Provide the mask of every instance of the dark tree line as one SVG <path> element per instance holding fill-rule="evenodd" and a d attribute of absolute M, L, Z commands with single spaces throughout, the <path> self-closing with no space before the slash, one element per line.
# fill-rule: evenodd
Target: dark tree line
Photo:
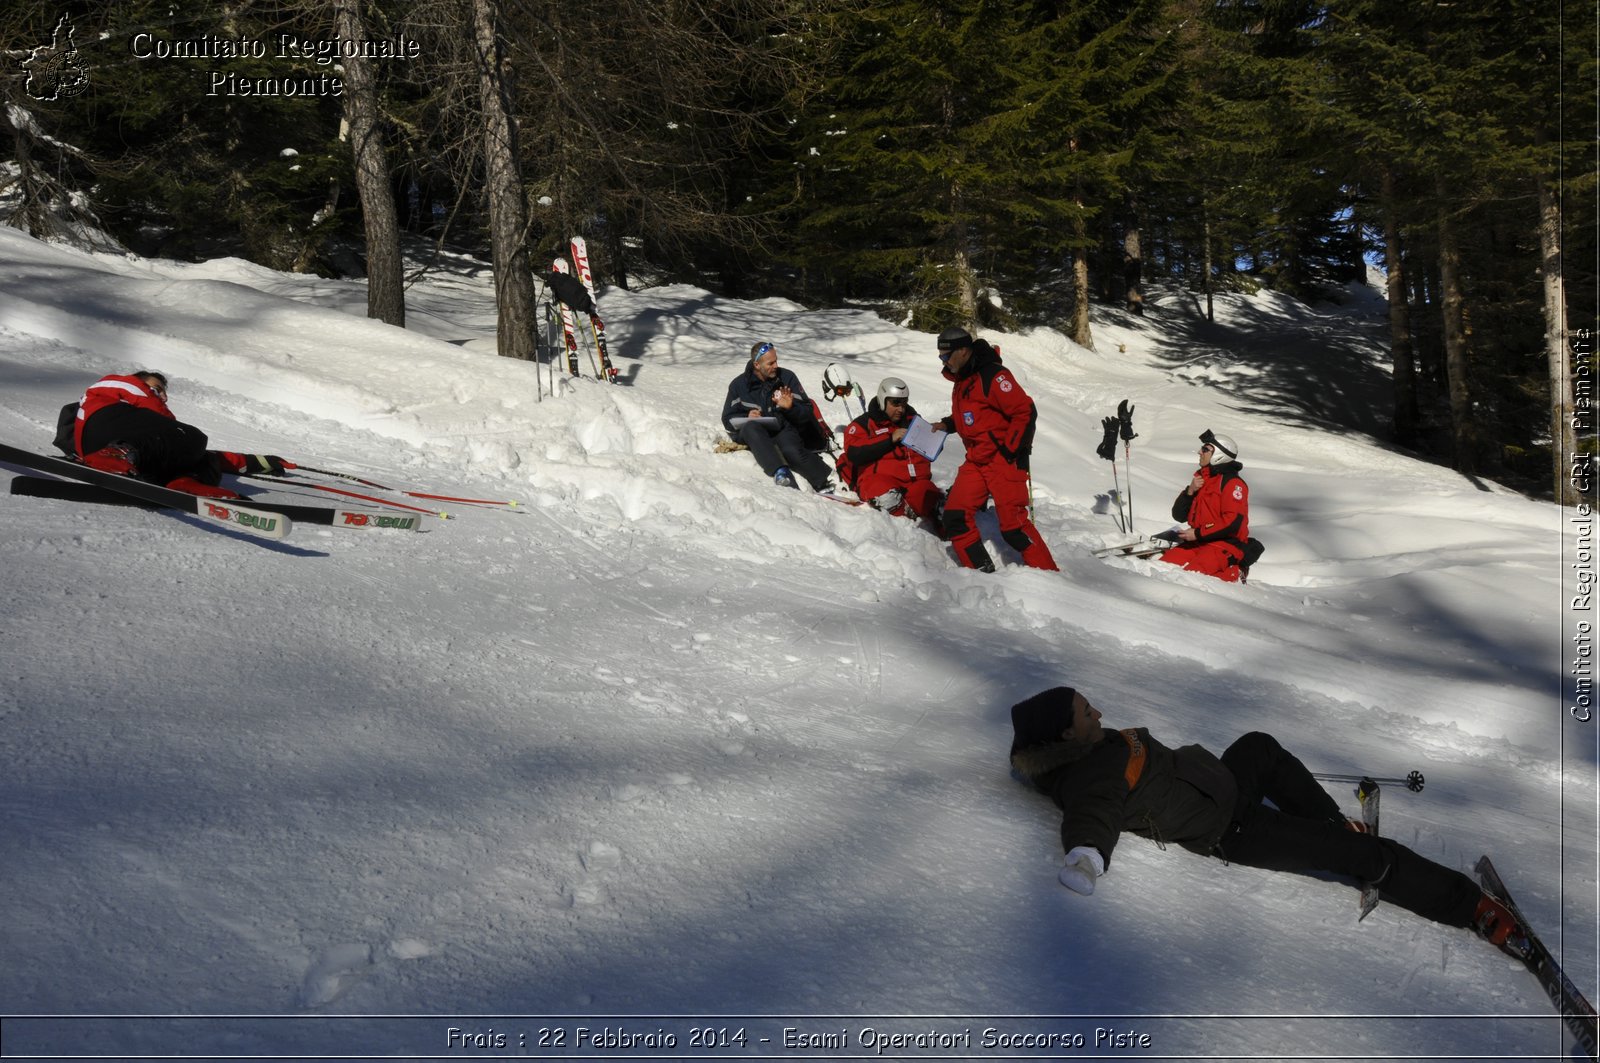
<path fill-rule="evenodd" d="M 1139 314 L 1151 284 L 1213 293 L 1266 285 L 1308 300 L 1335 296 L 1375 260 L 1388 276 L 1394 439 L 1464 470 L 1562 483 L 1575 446 L 1570 333 L 1596 321 L 1593 9 L 1563 0 L 813 0 L 612 0 L 603 6 L 544 0 L 83 0 L 65 5 L 25 0 L 0 17 L 11 51 L 3 132 L 11 141 L 3 201 L 14 224 L 48 237 L 103 229 L 139 252 L 186 258 L 237 253 L 278 268 L 370 276 L 370 314 L 403 326 L 406 275 L 449 246 L 484 254 L 493 262 L 504 355 L 529 357 L 537 277 L 575 232 L 587 236 L 602 280 L 683 279 L 733 294 L 779 291 L 818 305 L 861 299 L 916 325 L 1047 323 L 1092 346 L 1089 307 L 1098 302 Z M 27 76 L 65 13 L 88 83 L 49 99 Z M 408 58 L 282 56 L 281 37 L 413 41 Z M 270 54 L 140 59 L 131 42 L 267 41 Z M 342 95 L 216 93 L 214 79 L 313 78 L 335 74 Z"/>

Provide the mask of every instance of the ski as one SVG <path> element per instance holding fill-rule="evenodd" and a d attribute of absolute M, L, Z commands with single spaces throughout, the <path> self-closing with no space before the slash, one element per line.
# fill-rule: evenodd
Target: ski
<path fill-rule="evenodd" d="M 562 331 L 565 345 L 569 375 L 576 378 L 581 375 L 579 365 L 575 325 L 572 309 L 558 299 Z M 565 259 L 558 256 L 553 262 L 552 268 L 555 273 L 570 275 L 570 269 Z"/>
<path fill-rule="evenodd" d="M 610 360 L 603 322 L 598 312 L 597 293 L 590 265 L 585 239 L 581 236 L 573 236 L 569 245 L 576 274 L 589 295 L 591 309 L 589 316 L 600 364 L 600 369 L 607 382 L 617 383 L 617 372 Z"/>
<path fill-rule="evenodd" d="M 1093 551 L 1095 557 L 1127 556 L 1147 558 L 1164 551 L 1170 547 L 1171 543 L 1159 542 L 1146 538 L 1134 542 L 1115 546 L 1098 548 Z"/>
<path fill-rule="evenodd" d="M 1597 1051 L 1597 1019 L 1595 1009 L 1567 976 L 1549 950 L 1531 929 L 1488 856 L 1484 854 L 1476 863 L 1475 870 L 1482 888 L 1506 906 L 1516 919 L 1523 939 L 1523 948 L 1514 953 L 1538 979 L 1549 998 L 1556 1007 L 1567 1028 L 1590 1058 L 1595 1060 Z"/>
<path fill-rule="evenodd" d="M 1165 551 L 1173 546 L 1178 540 L 1175 529 L 1168 529 L 1129 543 L 1094 549 L 1092 554 L 1097 557 L 1120 556 L 1129 556 L 1148 558 Z"/>
<path fill-rule="evenodd" d="M 1379 821 L 1381 786 L 1370 778 L 1362 778 L 1354 791 L 1360 805 L 1361 819 L 1369 835 L 1377 836 L 1379 832 Z M 1358 922 L 1365 919 L 1378 905 L 1380 898 L 1380 890 L 1376 884 L 1363 883 L 1360 896 Z"/>
<path fill-rule="evenodd" d="M 105 503 L 142 504 L 148 508 L 173 509 L 245 527 L 271 537 L 287 535 L 293 521 L 337 527 L 368 529 L 422 530 L 422 515 L 299 505 L 252 499 L 235 500 L 206 498 L 89 467 L 75 461 L 35 453 L 0 443 L 0 459 L 26 468 L 67 478 L 74 483 L 24 475 L 12 479 L 11 494 Z"/>
<path fill-rule="evenodd" d="M 284 521 L 365 530 L 420 530 L 423 518 L 409 514 L 311 506 L 249 499 L 243 501 L 203 498 L 176 491 L 171 493 L 221 507 L 285 518 Z M 167 502 L 134 495 L 109 486 L 72 480 L 68 481 L 28 476 L 17 476 L 12 480 L 10 491 L 13 495 L 55 499 L 93 504 L 134 506 L 153 510 L 177 509 L 199 515 L 243 523 L 209 512 L 191 511 L 184 501 Z"/>
<path fill-rule="evenodd" d="M 292 516 L 231 500 L 206 498 L 86 467 L 73 462 L 31 453 L 0 443 L 0 460 L 44 471 L 57 471 L 44 463 L 66 466 L 62 473 L 83 482 L 62 484 L 63 487 L 102 491 L 128 504 L 177 510 L 274 540 L 283 540 L 292 529 Z M 22 495 L 42 493 L 28 487 L 62 482 L 36 477 L 20 476 L 13 479 L 10 493 Z M 101 479 L 125 481 L 126 486 L 102 481 Z"/>

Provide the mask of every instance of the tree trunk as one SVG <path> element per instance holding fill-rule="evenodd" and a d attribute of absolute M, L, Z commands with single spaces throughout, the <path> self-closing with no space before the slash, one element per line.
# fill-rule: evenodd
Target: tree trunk
<path fill-rule="evenodd" d="M 1577 499 L 1570 474 L 1572 460 L 1577 450 L 1576 427 L 1573 406 L 1572 362 L 1566 339 L 1567 325 L 1562 260 L 1561 216 L 1560 201 L 1550 183 L 1542 179 L 1538 181 L 1540 268 L 1543 291 L 1546 354 L 1550 381 L 1550 406 L 1554 496 L 1559 501 L 1574 503 Z"/>
<path fill-rule="evenodd" d="M 473 28 L 483 124 L 486 191 L 490 217 L 492 261 L 498 312 L 497 337 L 499 355 L 527 360 L 535 358 L 536 294 L 527 251 L 528 216 L 520 169 L 511 77 L 498 40 L 496 0 L 472 0 Z"/>
<path fill-rule="evenodd" d="M 1085 219 L 1082 189 L 1080 185 L 1074 187 L 1072 195 L 1075 210 L 1072 220 L 1074 243 L 1072 251 L 1073 293 L 1073 308 L 1070 333 L 1072 341 L 1085 348 L 1093 350 L 1093 341 L 1090 326 L 1090 311 L 1089 244 Z M 1074 136 L 1069 142 L 1069 150 L 1075 154 L 1078 149 L 1078 140 Z"/>
<path fill-rule="evenodd" d="M 1391 351 L 1393 366 L 1393 429 L 1396 441 L 1407 448 L 1416 446 L 1418 426 L 1418 405 L 1416 383 L 1416 368 L 1410 329 L 1408 294 L 1405 278 L 1395 179 L 1391 169 L 1384 167 L 1381 187 Z"/>
<path fill-rule="evenodd" d="M 1441 205 L 1438 210 L 1439 265 L 1441 292 L 1442 329 L 1454 452 L 1454 468 L 1465 473 L 1474 473 L 1477 466 L 1476 438 L 1467 372 L 1468 358 L 1466 340 L 1460 251 L 1444 183 L 1441 178 L 1438 189 Z"/>
<path fill-rule="evenodd" d="M 955 252 L 954 261 L 961 322 L 970 327 L 976 326 L 978 322 L 978 291 L 975 274 L 969 257 L 964 248 L 964 240 L 963 247 Z"/>
<path fill-rule="evenodd" d="M 1203 207 L 1203 256 L 1202 271 L 1203 283 L 1206 300 L 1206 320 L 1214 323 L 1214 265 L 1212 245 L 1213 240 L 1211 216 L 1208 208 Z"/>
<path fill-rule="evenodd" d="M 355 178 L 362 209 L 365 235 L 368 287 L 368 317 L 402 328 L 405 323 L 404 277 L 399 241 L 399 224 L 388 163 L 381 137 L 377 81 L 370 61 L 355 50 L 343 58 L 345 91 L 342 98 L 354 164 Z M 359 0 L 335 0 L 336 35 L 349 42 L 368 39 Z"/>
<path fill-rule="evenodd" d="M 1083 347 L 1093 350 L 1093 340 L 1090 325 L 1090 302 L 1089 247 L 1084 243 L 1085 227 L 1080 216 L 1073 221 L 1074 232 L 1080 239 L 1072 254 L 1074 304 L 1071 325 L 1071 340 Z"/>
<path fill-rule="evenodd" d="M 1142 273 L 1143 267 L 1142 236 L 1137 200 L 1131 192 L 1127 196 L 1128 217 L 1123 237 L 1122 266 L 1125 305 L 1128 310 L 1137 315 L 1143 315 Z"/>

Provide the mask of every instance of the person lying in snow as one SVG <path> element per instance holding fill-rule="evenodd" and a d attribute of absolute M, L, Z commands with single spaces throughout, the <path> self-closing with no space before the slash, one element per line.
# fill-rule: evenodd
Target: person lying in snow
<path fill-rule="evenodd" d="M 207 450 L 208 436 L 196 427 L 178 421 L 167 405 L 168 380 L 163 373 L 140 369 L 128 375 L 107 375 L 89 386 L 80 400 L 62 407 L 54 442 L 59 450 L 93 468 L 127 475 L 188 493 L 210 497 L 234 499 L 240 495 L 219 486 L 223 472 L 281 474 L 293 465 L 274 455 L 249 455 Z"/>
<path fill-rule="evenodd" d="M 1124 830 L 1232 863 L 1281 871 L 1326 871 L 1377 885 L 1384 900 L 1447 926 L 1469 927 L 1502 948 L 1518 927 L 1512 913 L 1465 875 L 1427 859 L 1391 839 L 1368 834 L 1362 822 L 1349 820 L 1303 765 L 1271 736 L 1257 731 L 1241 736 L 1218 758 L 1199 745 L 1167 748 L 1143 728 L 1108 731 L 1101 726 L 1101 712 L 1072 687 L 1055 687 L 1012 706 L 1014 737 L 1009 758 L 1015 771 L 1062 808 L 1061 840 L 1066 856 L 1058 880 L 1077 894 L 1092 895 Z"/>

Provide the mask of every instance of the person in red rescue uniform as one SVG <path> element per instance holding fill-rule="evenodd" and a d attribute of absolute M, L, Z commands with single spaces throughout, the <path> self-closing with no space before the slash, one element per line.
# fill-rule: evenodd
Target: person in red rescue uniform
<path fill-rule="evenodd" d="M 1238 459 L 1238 449 L 1231 437 L 1215 434 L 1208 429 L 1200 435 L 1199 466 L 1188 485 L 1177 497 L 1172 508 L 1173 518 L 1190 526 L 1179 533 L 1179 544 L 1159 555 L 1161 560 L 1233 583 L 1241 579 L 1240 564 L 1249 538 L 1248 487 L 1240 475 L 1242 466 Z"/>
<path fill-rule="evenodd" d="M 961 565 L 993 573 L 994 565 L 975 523 L 975 516 L 992 497 L 1002 537 L 1030 567 L 1056 572 L 1057 565 L 1030 518 L 1029 466 L 1037 407 L 1002 363 L 998 352 L 986 341 L 974 339 L 963 327 L 953 327 L 942 332 L 937 341 L 945 377 L 953 382 L 952 412 L 937 425 L 960 436 L 967 454 L 945 499 L 943 527 Z"/>
<path fill-rule="evenodd" d="M 189 493 L 221 498 L 239 498 L 238 494 L 219 486 L 222 472 L 281 474 L 292 465 L 272 455 L 245 455 L 207 450 L 208 436 L 198 428 L 178 421 L 167 405 L 168 381 L 164 374 L 146 369 L 125 375 L 111 374 L 91 384 L 78 402 L 62 407 L 55 446 L 94 469 L 124 474 Z"/>
<path fill-rule="evenodd" d="M 903 379 L 885 376 L 866 411 L 848 425 L 844 438 L 845 457 L 854 470 L 854 488 L 861 499 L 874 507 L 899 517 L 908 513 L 926 521 L 942 532 L 939 519 L 945 494 L 933 483 L 929 459 L 901 444 L 915 410 L 909 403 L 909 388 Z"/>

